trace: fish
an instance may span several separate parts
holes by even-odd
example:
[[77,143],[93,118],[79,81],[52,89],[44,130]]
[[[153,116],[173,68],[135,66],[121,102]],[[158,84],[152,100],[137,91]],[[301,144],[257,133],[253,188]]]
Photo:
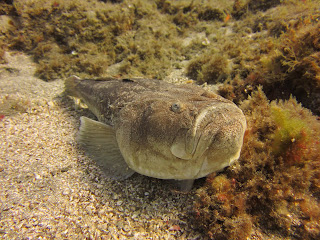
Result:
[[239,158],[246,128],[246,119],[242,111],[234,103],[195,84],[183,84],[177,85],[160,80],[139,78],[125,78],[121,79],[113,78],[81,79],[76,76],[71,76],[65,80],[65,93],[73,98],[80,99],[97,118],[93,119],[84,116],[80,117],[81,122],[77,140],[84,149],[97,163],[102,169],[106,176],[115,180],[127,179],[136,172],[143,175],[160,179],[173,179],[181,182],[181,190],[188,190],[192,188],[193,180],[207,176],[211,173],[221,171]]

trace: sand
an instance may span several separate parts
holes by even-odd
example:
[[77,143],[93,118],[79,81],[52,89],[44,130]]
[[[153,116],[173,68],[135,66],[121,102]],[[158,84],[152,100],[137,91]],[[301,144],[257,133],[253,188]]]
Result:
[[190,220],[196,188],[202,184],[201,180],[197,182],[192,191],[187,194],[178,193],[172,190],[174,186],[168,181],[155,179],[136,174],[126,181],[114,181],[107,179],[91,159],[87,157],[77,144],[75,139],[81,115],[86,114],[84,110],[75,110],[72,102],[62,96],[63,88],[63,80],[58,80],[48,83],[34,77],[35,65],[29,57],[20,53],[11,53],[6,55],[8,63],[0,65],[0,183],[0,239],[120,239],[203,239],[203,235],[195,230]]

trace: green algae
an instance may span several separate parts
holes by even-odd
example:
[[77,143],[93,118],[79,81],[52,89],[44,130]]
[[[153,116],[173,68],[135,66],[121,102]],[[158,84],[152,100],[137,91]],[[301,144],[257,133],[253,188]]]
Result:
[[295,113],[290,112],[288,109],[283,109],[275,105],[273,105],[270,110],[271,110],[272,116],[278,128],[277,129],[274,134],[273,143],[273,151],[276,155],[282,152],[286,152],[293,144],[306,144],[306,140],[307,142],[306,136],[310,135],[310,130],[306,122],[298,117],[295,117]]

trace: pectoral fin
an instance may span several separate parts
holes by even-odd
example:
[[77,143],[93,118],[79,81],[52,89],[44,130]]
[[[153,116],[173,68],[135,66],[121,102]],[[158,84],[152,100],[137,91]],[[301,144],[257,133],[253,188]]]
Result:
[[106,175],[112,179],[116,180],[120,180],[125,179],[131,176],[135,172],[129,168],[122,156],[117,143],[114,130],[113,128],[103,123],[90,119],[86,117],[81,117],[81,123],[78,138],[78,142],[83,146],[86,151],[97,163],[103,170]]
[[194,181],[194,179],[189,179],[187,180],[182,180],[178,181],[178,186],[179,184],[180,191],[185,192],[189,192],[192,188]]
[[174,190],[175,192],[182,193],[186,193],[190,192],[193,186],[194,180],[195,179],[188,179],[184,180],[171,180],[171,182],[175,189]]

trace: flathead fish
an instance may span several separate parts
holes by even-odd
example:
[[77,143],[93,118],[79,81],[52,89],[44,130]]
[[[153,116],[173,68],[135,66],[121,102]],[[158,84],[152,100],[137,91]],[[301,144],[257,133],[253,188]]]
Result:
[[118,79],[108,78],[91,80],[86,78],[82,80],[74,76],[65,81],[66,93],[82,100],[95,115],[98,121],[81,116],[81,123],[78,140],[103,169],[107,176],[113,179],[124,179],[129,177],[135,172],[148,176],[161,179],[167,179],[184,180],[188,189],[194,179],[204,177],[213,172],[221,170],[239,158],[246,126],[246,120],[241,110],[233,103],[198,86],[188,84],[180,85],[175,85],[159,80],[133,78],[127,79]]

